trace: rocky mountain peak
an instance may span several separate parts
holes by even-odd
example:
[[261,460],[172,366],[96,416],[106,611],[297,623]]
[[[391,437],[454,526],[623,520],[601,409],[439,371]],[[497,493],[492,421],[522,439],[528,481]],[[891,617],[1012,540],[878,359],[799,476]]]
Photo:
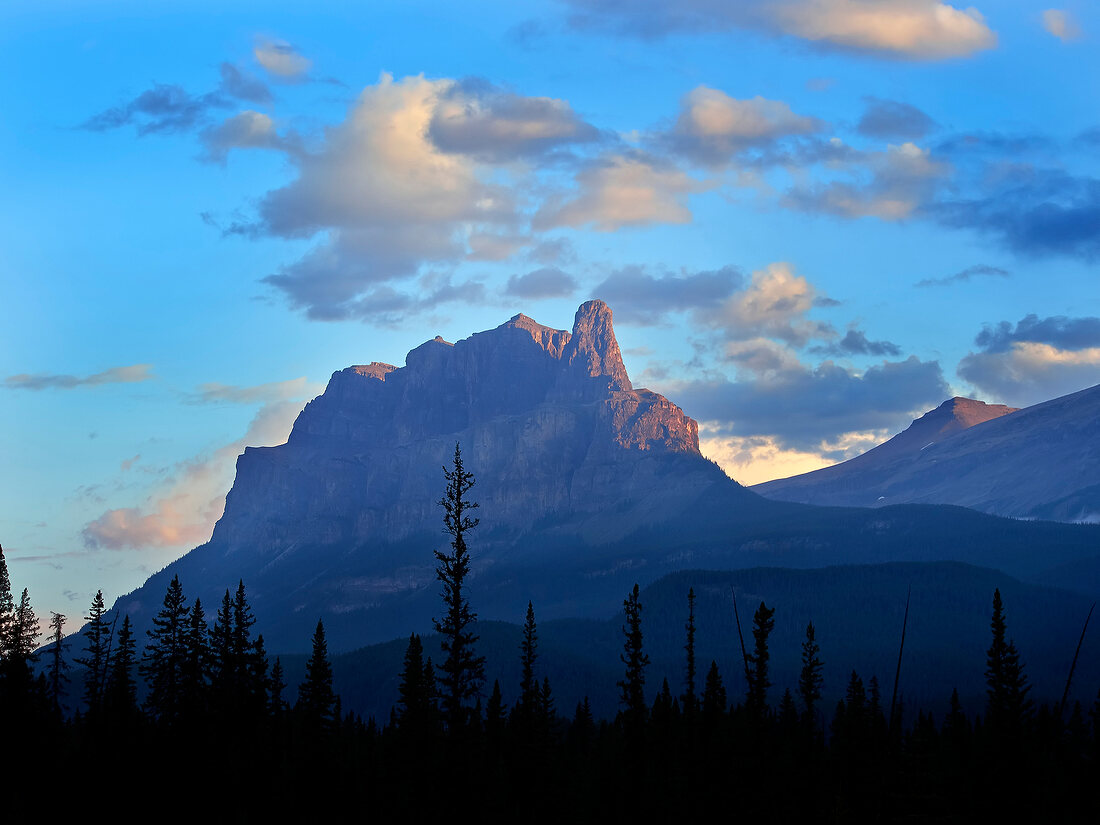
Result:
[[1018,409],[1002,405],[993,405],[971,398],[956,396],[944,402],[937,408],[926,413],[911,424],[910,429],[924,437],[942,437],[971,427],[1016,411]]
[[611,308],[601,300],[596,299],[583,303],[577,311],[571,336],[562,354],[564,368],[556,389],[556,396],[587,401],[605,398],[609,392],[629,392],[633,388],[626,371],[614,331]]

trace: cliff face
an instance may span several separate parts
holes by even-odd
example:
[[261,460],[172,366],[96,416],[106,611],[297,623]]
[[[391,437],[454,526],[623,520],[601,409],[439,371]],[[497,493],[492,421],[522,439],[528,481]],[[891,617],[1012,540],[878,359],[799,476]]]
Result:
[[[497,328],[452,344],[437,338],[410,351],[402,368],[376,362],[335,372],[324,394],[308,404],[296,422],[287,444],[269,448],[248,448],[238,461],[236,480],[210,543],[232,553],[240,548],[272,558],[306,545],[389,543],[439,529],[443,465],[448,465],[459,441],[466,465],[478,479],[474,497],[481,504],[482,535],[498,537],[497,551],[540,519],[590,538],[618,536],[653,518],[653,503],[660,498],[662,514],[681,509],[718,477],[699,455],[697,424],[667,399],[646,389],[632,389],[614,334],[611,311],[602,301],[590,301],[578,309],[572,333],[545,327],[520,314]],[[699,476],[673,489],[662,479],[661,459],[676,455],[698,458]]]

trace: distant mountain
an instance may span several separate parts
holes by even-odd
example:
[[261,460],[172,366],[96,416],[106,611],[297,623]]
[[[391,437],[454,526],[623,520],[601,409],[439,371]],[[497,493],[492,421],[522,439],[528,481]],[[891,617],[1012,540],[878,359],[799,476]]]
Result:
[[443,472],[459,442],[467,469],[473,473],[481,523],[469,536],[473,566],[468,592],[482,619],[520,620],[529,598],[544,619],[604,616],[632,586],[687,567],[739,568],[763,565],[818,567],[830,564],[956,559],[1034,578],[1054,567],[1100,556],[1100,528],[1005,521],[958,508],[901,507],[882,510],[823,509],[765,499],[733,482],[698,450],[697,424],[665,397],[632,385],[624,367],[607,304],[593,300],[579,307],[571,332],[545,327],[522,315],[452,345],[436,337],[408,353],[404,367],[372,363],[335,372],[322,396],[311,401],[299,416],[286,445],[247,449],[238,460],[236,478],[212,537],[115,604],[141,630],[150,625],[172,576],[179,574],[186,595],[212,606],[242,578],[270,651],[306,651],[318,617],[323,617],[333,652],[429,630],[440,605],[433,551],[445,545],[439,500],[445,488]]
[[772,499],[830,506],[871,507],[903,503],[930,503],[959,505],[1001,516],[1072,521],[1100,521],[1100,385],[1020,410],[955,397],[913,422],[907,430],[854,459],[813,472],[756,485],[751,489]]

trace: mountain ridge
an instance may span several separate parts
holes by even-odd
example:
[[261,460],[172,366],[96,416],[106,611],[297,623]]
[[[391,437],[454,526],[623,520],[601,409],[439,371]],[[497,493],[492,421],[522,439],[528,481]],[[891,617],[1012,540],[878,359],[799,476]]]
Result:
[[952,411],[949,418],[945,408],[959,399],[951,399],[913,422],[908,429],[854,459],[809,473],[754,485],[752,490],[773,499],[827,506],[876,506],[905,503],[952,504],[1006,517],[1079,521],[1100,516],[1100,479],[1095,468],[1100,465],[1100,385],[1021,409],[990,405],[968,399],[963,418]]

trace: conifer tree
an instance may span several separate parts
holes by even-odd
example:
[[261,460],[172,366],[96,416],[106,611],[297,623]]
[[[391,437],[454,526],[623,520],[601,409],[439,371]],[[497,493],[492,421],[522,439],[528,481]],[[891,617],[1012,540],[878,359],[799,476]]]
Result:
[[557,717],[555,703],[553,696],[550,682],[548,677],[544,677],[537,699],[539,724],[541,736],[546,743],[552,731]]
[[216,613],[213,625],[209,632],[208,654],[210,659],[208,667],[214,692],[219,703],[225,703],[227,695],[231,692],[229,684],[233,678],[235,667],[232,637],[233,637],[232,620],[233,607],[228,587],[224,592],[220,605]]
[[284,714],[286,705],[283,695],[286,686],[284,674],[280,658],[277,657],[271,669],[270,676],[268,680],[269,702],[269,714],[276,719],[281,718]]
[[212,657],[209,638],[209,631],[200,597],[196,597],[195,601],[186,617],[186,625],[183,635],[183,649],[180,673],[180,712],[192,719],[200,718],[208,709],[209,691],[208,677],[210,673]]
[[168,723],[176,722],[181,709],[182,689],[187,656],[188,610],[178,575],[169,583],[161,609],[153,619],[153,628],[146,632],[149,640],[143,652],[139,671],[146,681],[148,692],[146,707],[153,717]]
[[70,681],[66,672],[69,666],[64,657],[64,650],[69,645],[64,641],[63,628],[67,618],[64,614],[51,611],[50,629],[52,645],[50,649],[50,667],[47,685],[48,697],[56,713],[60,715],[63,711],[61,699],[64,689],[64,685]]
[[624,713],[628,726],[639,730],[646,717],[647,711],[644,691],[645,679],[645,669],[649,663],[649,657],[643,651],[643,637],[641,625],[641,616],[642,606],[639,599],[639,587],[636,582],[632,591],[623,602],[626,622],[621,629],[624,635],[624,650],[620,658],[625,667],[624,679],[617,683],[620,690],[620,703],[624,708]]
[[109,628],[105,619],[106,608],[102,591],[98,589],[92,601],[88,615],[84,617],[87,623],[83,635],[85,641],[84,656],[74,660],[85,668],[84,683],[84,702],[89,714],[96,714],[100,709],[107,676],[107,667],[109,640]]
[[506,711],[500,686],[499,679],[496,679],[486,707],[486,735],[493,744],[499,744],[503,734]]
[[768,665],[769,659],[768,638],[774,627],[774,608],[768,609],[763,600],[754,615],[753,623],[754,651],[748,657],[749,667],[748,671],[749,681],[746,704],[751,716],[758,720],[762,719],[767,709],[767,691],[771,684],[768,677]]
[[719,715],[726,712],[728,705],[727,694],[716,661],[713,660],[706,676],[702,703],[703,707],[704,717],[709,720],[713,720]]
[[308,726],[318,729],[330,729],[336,721],[335,714],[336,698],[333,690],[331,665],[329,661],[323,621],[319,619],[312,641],[312,651],[306,667],[305,680],[299,685],[298,700],[295,710]]
[[821,698],[821,692],[823,685],[823,663],[819,656],[820,650],[815,638],[815,629],[813,623],[809,622],[806,629],[805,639],[802,644],[801,660],[802,664],[798,685],[798,692],[803,704],[805,717],[809,725],[813,725],[815,717],[817,703]]
[[583,700],[577,704],[573,719],[568,730],[568,740],[574,752],[584,753],[588,751],[594,737],[596,729],[595,721],[592,713],[588,696],[586,695]]
[[697,702],[696,693],[696,675],[695,642],[696,627],[695,620],[695,596],[693,588],[689,587],[688,600],[688,619],[685,626],[686,636],[686,642],[684,648],[686,656],[685,679],[685,691],[683,695],[683,705],[685,713],[689,714],[694,711]]
[[41,633],[39,629],[38,620],[30,601],[28,589],[24,588],[18,605],[15,611],[15,627],[13,635],[13,645],[12,656],[13,662],[22,663],[27,668],[37,660],[36,650]]
[[136,684],[134,676],[134,667],[136,656],[136,644],[129,616],[126,614],[118,634],[110,666],[110,670],[105,688],[103,704],[108,717],[118,721],[124,721],[132,718],[137,712]]
[[6,662],[11,656],[14,645],[15,607],[7,565],[2,546],[0,544],[0,664]]
[[451,535],[450,552],[435,550],[437,580],[441,582],[445,612],[442,620],[433,619],[433,624],[442,637],[441,647],[446,656],[438,682],[448,731],[457,732],[466,727],[471,717],[470,702],[479,696],[484,677],[484,657],[476,655],[475,644],[479,639],[472,629],[478,615],[471,610],[464,589],[470,569],[470,558],[466,543],[466,534],[478,525],[479,520],[467,514],[479,506],[467,497],[475,482],[473,474],[465,470],[459,446],[456,442],[452,470],[443,469],[447,483],[445,495],[438,504],[443,508],[445,531]]
[[520,648],[521,652],[521,673],[520,696],[514,710],[522,737],[527,738],[532,733],[539,692],[539,686],[534,669],[537,658],[537,631],[533,606],[529,600]]
[[427,732],[434,723],[433,686],[428,682],[431,677],[430,664],[425,662],[423,655],[423,646],[419,635],[413,632],[410,636],[404,659],[403,669],[398,689],[399,695],[396,718],[401,729],[418,736]]
[[268,668],[268,659],[263,635],[259,634],[247,654],[246,667],[246,678],[248,711],[254,718],[259,718],[265,715],[268,707],[268,689],[269,685]]
[[1006,624],[1002,600],[999,589],[995,589],[993,600],[993,613],[991,621],[992,641],[987,653],[987,725],[997,735],[1008,741],[1015,741],[1021,733],[1033,710],[1033,704],[1028,695],[1030,688],[1017,650],[1013,641],[1006,639]]

